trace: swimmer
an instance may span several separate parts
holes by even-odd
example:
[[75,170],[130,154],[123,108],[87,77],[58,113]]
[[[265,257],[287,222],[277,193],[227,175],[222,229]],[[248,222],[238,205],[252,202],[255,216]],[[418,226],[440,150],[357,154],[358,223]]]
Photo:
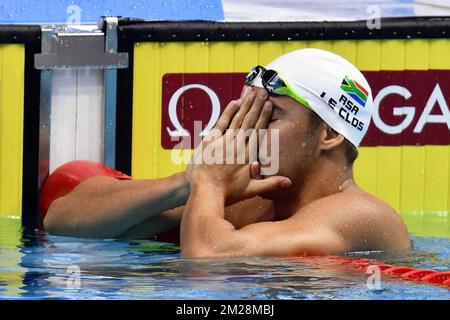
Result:
[[[207,257],[321,255],[374,250],[390,251],[408,249],[410,245],[407,229],[397,212],[386,203],[359,188],[353,178],[353,164],[358,154],[357,148],[368,129],[372,112],[372,95],[369,85],[360,71],[346,60],[332,53],[317,49],[301,49],[282,55],[265,67],[255,67],[248,75],[241,99],[230,103],[216,124],[215,135],[207,137],[196,152],[211,146],[233,144],[237,136],[233,136],[230,129],[267,129],[267,137],[273,132],[278,132],[278,170],[275,174],[263,175],[265,161],[260,154],[256,160],[235,164],[208,164],[194,161],[186,171],[169,177],[153,180],[136,180],[110,176],[94,176],[86,179],[62,196],[54,197],[45,211],[44,228],[51,234],[101,238],[153,238],[180,226],[181,250],[183,256],[190,258]],[[226,158],[228,148],[222,148]]]

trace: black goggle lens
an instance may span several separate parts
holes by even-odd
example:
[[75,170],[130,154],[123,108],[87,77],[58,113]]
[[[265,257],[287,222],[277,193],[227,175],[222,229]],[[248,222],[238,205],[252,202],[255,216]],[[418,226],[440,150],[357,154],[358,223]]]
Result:
[[245,84],[248,85],[253,85],[256,79],[264,72],[265,72],[265,68],[260,66],[256,66],[249,72],[245,79]]
[[283,80],[279,77],[277,72],[273,70],[266,70],[262,76],[262,83],[264,87],[265,88],[270,92],[274,92],[277,88],[282,87],[286,87],[286,85]]
[[273,70],[267,70],[261,66],[256,66],[248,73],[245,79],[245,84],[250,86],[254,84],[256,79],[261,76],[261,81],[264,88],[270,92],[274,92],[277,88],[282,87],[287,87],[283,80],[279,77],[277,72]]

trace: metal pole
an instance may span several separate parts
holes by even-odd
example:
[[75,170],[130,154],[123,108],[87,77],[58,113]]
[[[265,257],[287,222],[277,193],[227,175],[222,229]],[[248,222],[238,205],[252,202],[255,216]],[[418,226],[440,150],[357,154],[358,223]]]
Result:
[[[116,161],[115,157],[116,153],[116,104],[117,82],[117,69],[105,69],[104,85],[105,95],[105,111],[104,134],[104,161],[106,165],[112,168],[115,168]],[[105,53],[117,53],[118,47],[117,33],[118,19],[117,17],[105,17],[106,28],[105,35]]]

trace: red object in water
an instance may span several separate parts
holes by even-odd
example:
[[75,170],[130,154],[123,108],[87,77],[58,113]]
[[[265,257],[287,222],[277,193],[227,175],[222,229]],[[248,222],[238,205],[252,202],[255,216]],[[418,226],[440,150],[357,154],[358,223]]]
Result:
[[450,272],[439,272],[431,270],[422,270],[404,266],[394,266],[375,261],[371,261],[368,259],[356,259],[333,256],[329,258],[339,263],[362,270],[372,265],[377,266],[384,273],[393,276],[398,276],[403,279],[416,282],[420,282],[424,281],[429,283],[445,285],[450,285]]
[[39,207],[40,214],[42,219],[44,218],[51,203],[58,198],[66,195],[82,182],[87,179],[96,176],[107,176],[122,180],[131,180],[132,177],[99,163],[83,160],[75,160],[67,163],[57,168],[53,173],[48,176],[43,185],[40,192]]
[[402,278],[407,278],[415,280],[419,280],[425,276],[432,273],[433,273],[437,272],[433,270],[426,270],[414,269],[401,275]]
[[401,266],[399,267],[393,267],[383,270],[384,273],[394,275],[401,275],[407,272],[414,270],[413,268]]
[[391,265],[381,263],[377,262],[376,262],[372,264],[378,266],[381,271],[383,271],[387,269],[393,268],[393,266]]
[[367,262],[357,262],[353,264],[352,264],[355,268],[359,269],[363,270],[361,269],[366,269],[369,265],[369,263]]
[[431,283],[442,284],[447,281],[450,280],[450,272],[434,272],[420,279],[423,281]]

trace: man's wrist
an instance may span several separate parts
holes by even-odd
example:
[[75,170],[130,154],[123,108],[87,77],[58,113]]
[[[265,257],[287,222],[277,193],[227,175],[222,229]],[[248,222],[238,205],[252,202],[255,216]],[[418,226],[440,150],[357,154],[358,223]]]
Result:
[[191,184],[191,193],[193,193],[197,196],[207,197],[214,200],[211,201],[225,201],[226,197],[226,191],[221,184],[217,182],[206,176],[196,175],[194,179],[192,179]]
[[185,188],[190,186],[190,182],[186,173],[187,172],[180,172],[171,176],[172,180],[173,178],[175,182],[175,185],[179,188]]
[[191,188],[190,183],[185,172],[181,172],[173,175],[169,178],[173,180],[174,186],[174,200],[180,205],[184,205],[189,197],[190,191]]

